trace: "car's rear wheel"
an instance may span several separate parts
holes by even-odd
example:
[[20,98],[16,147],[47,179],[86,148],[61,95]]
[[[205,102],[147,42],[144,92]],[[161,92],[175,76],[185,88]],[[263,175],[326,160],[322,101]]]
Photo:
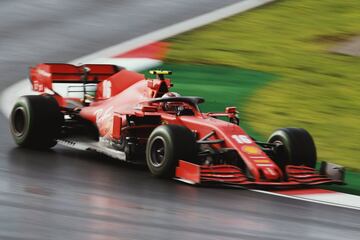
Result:
[[50,96],[31,95],[29,96],[24,96],[19,98],[12,110],[10,117],[10,130],[17,145],[23,147],[41,149],[45,149],[50,148],[56,145],[56,139],[60,132],[61,125],[63,120],[63,116],[55,99]]
[[146,150],[146,157],[147,165],[150,171],[154,176],[159,177],[172,178],[175,174],[175,170],[179,160],[185,160],[192,161],[196,158],[197,150],[197,145],[195,137],[193,133],[187,128],[183,126],[177,125],[161,125],[153,130],[148,140]]
[[269,138],[268,141],[270,143],[276,144],[273,160],[283,169],[288,165],[302,165],[314,168],[316,164],[317,158],[316,149],[315,144],[312,137],[309,132],[304,129],[300,128],[284,128],[276,130]]

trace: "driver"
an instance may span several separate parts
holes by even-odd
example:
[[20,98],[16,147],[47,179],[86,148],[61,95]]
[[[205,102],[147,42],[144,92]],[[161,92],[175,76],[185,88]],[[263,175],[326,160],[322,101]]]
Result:
[[[184,109],[183,103],[179,102],[164,102],[162,108],[163,106],[163,110],[166,111],[178,113],[180,111]],[[163,95],[162,98],[167,98],[178,97],[182,96],[179,93],[175,92],[168,92]]]

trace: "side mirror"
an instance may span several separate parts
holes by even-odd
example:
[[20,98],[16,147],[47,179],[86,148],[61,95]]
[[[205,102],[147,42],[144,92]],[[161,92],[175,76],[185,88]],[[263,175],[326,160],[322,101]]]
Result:
[[229,114],[230,113],[234,113],[234,114],[238,113],[238,112],[236,107],[226,107],[225,109],[225,113]]
[[234,124],[239,125],[240,121],[238,116],[238,112],[236,107],[226,107],[225,109],[225,113],[228,114],[229,114],[229,121]]

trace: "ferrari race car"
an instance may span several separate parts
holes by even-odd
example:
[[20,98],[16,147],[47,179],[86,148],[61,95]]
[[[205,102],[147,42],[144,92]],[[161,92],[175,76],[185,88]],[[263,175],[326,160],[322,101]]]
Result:
[[192,184],[219,183],[255,187],[290,187],[343,182],[344,169],[338,165],[322,162],[320,172],[315,169],[317,159],[315,145],[311,136],[306,130],[299,128],[284,128],[276,130],[269,138],[267,142],[256,141],[240,127],[237,108],[228,106],[223,113],[201,112],[199,106],[205,100],[201,97],[185,96],[169,91],[173,85],[167,77],[172,72],[161,70],[153,70],[149,72],[157,76],[153,79],[146,79],[144,75],[114,65],[102,64],[88,64],[80,66],[50,63],[38,65],[30,69],[30,79],[33,90],[40,94],[20,97],[12,110],[10,119],[12,135],[17,145],[28,148],[41,149],[51,148],[58,143],[76,149],[98,152],[126,162],[145,163],[152,174],[157,177],[173,178]]

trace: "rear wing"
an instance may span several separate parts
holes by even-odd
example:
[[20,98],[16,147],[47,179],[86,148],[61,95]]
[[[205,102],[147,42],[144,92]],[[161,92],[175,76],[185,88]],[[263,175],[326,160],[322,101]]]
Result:
[[43,92],[47,89],[53,90],[53,83],[84,83],[84,74],[86,74],[86,83],[91,83],[95,84],[100,82],[108,78],[121,70],[122,68],[115,65],[105,64],[88,64],[77,66],[69,64],[57,63],[44,63],[30,68],[29,77],[34,91]]

